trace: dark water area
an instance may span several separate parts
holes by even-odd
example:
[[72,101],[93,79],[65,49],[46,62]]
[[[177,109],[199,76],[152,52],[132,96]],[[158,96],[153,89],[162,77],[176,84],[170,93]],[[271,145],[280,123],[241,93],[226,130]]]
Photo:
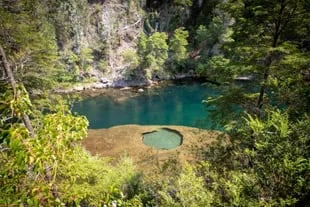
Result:
[[201,102],[209,96],[217,95],[219,93],[215,89],[201,82],[182,83],[172,84],[158,88],[145,89],[145,91],[141,93],[137,93],[134,97],[123,98],[117,99],[118,94],[114,94],[113,98],[105,95],[89,98],[74,104],[72,111],[87,117],[89,121],[89,128],[93,129],[102,128],[107,128],[118,125],[132,124],[147,125],[178,125],[195,127],[209,129],[214,125],[208,116],[205,105]]

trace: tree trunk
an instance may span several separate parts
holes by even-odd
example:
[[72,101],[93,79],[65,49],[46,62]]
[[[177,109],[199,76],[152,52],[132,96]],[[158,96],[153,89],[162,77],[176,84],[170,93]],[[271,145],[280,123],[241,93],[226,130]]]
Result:
[[[272,33],[273,39],[271,47],[275,48],[277,47],[281,32],[283,31],[283,26],[284,28],[287,24],[289,20],[289,18],[286,20],[283,19],[283,15],[287,6],[287,1],[285,0],[281,0],[280,5],[280,9],[277,15],[277,17],[274,21],[274,32]],[[257,104],[259,110],[260,112],[262,108],[264,103],[264,97],[265,91],[267,86],[266,86],[270,71],[270,67],[272,63],[273,59],[273,54],[269,54],[266,58],[265,68],[266,66],[266,68],[264,72],[263,83],[260,90],[260,93]],[[297,7],[297,4],[293,9],[290,15],[291,16],[293,15]]]
[[258,99],[257,103],[257,107],[259,110],[260,112],[263,106],[264,97],[265,89],[266,85],[265,87],[265,82],[268,78],[268,74],[266,72],[264,75],[264,82],[261,87],[260,90],[259,98]]
[[[6,57],[5,53],[1,45],[0,46],[0,63],[2,63],[4,70],[5,79],[7,79],[9,83],[10,83],[13,90],[14,96],[14,98],[18,98],[18,91],[16,91],[16,82],[14,78],[13,72]],[[33,138],[34,134],[35,136],[33,128],[28,115],[24,113],[22,113],[22,118],[23,122],[29,133]]]
[[259,110],[260,112],[263,106],[265,90],[266,90],[266,86],[269,74],[269,69],[272,62],[272,59],[271,54],[266,58],[265,65],[266,68],[264,72],[263,82],[260,89],[260,94],[257,102],[257,106]]
[[5,52],[4,51],[1,45],[0,46],[0,58],[1,62],[0,63],[2,63],[4,68],[4,73],[6,77],[10,83],[13,88],[14,89],[15,89],[16,83],[15,79],[14,78],[13,73],[6,58]]

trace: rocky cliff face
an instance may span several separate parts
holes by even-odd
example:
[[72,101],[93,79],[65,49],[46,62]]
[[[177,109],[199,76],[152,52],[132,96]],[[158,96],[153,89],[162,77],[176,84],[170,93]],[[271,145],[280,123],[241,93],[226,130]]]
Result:
[[[62,4],[58,13],[62,13],[65,19],[69,20],[70,24],[68,31],[70,36],[65,40],[63,37],[58,38],[59,45],[61,45],[63,52],[63,56],[69,70],[77,75],[79,79],[87,77],[92,77],[93,81],[101,81],[105,85],[115,85],[120,82],[126,69],[126,63],[123,58],[123,52],[127,50],[131,50],[135,51],[136,45],[136,40],[142,30],[142,22],[143,12],[138,1],[110,0],[112,1],[97,0],[87,1],[83,0],[75,1],[71,0]],[[60,30],[58,33],[64,32]],[[57,35],[61,36],[62,34]]]
[[[188,24],[194,27],[195,22],[199,20],[204,12],[203,8],[209,6],[199,0],[192,0],[159,1],[137,0],[69,0],[56,3],[55,23],[58,45],[61,52],[62,58],[69,74],[68,76],[74,76],[70,81],[79,82],[83,79],[88,78],[93,82],[97,82],[96,87],[103,87],[108,86],[117,87],[121,87],[133,85],[144,85],[149,83],[148,78],[145,78],[145,71],[141,70],[135,70],[135,77],[131,79],[125,76],[131,75],[130,70],[139,67],[132,62],[138,61],[137,50],[137,40],[141,33],[153,34],[155,32],[165,32],[170,38],[175,30]],[[163,77],[169,77],[166,73]]]
[[112,84],[116,84],[123,79],[123,73],[125,72],[128,63],[125,62],[123,56],[124,52],[132,50],[135,51],[136,45],[135,43],[139,35],[142,30],[143,25],[142,17],[143,15],[139,5],[134,1],[125,1],[125,3],[122,1],[118,1],[114,2],[112,1],[103,4],[100,13],[99,12],[100,17],[99,19],[101,32],[100,36],[105,43],[107,48],[107,53],[106,57],[107,65],[106,74],[108,79],[112,80]]

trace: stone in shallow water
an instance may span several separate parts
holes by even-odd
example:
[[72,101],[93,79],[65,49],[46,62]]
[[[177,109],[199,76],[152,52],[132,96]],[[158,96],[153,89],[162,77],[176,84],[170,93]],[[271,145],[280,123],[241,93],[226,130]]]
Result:
[[143,142],[145,145],[153,147],[157,149],[167,149],[167,150],[175,148],[181,145],[182,145],[183,137],[178,131],[167,128],[162,128],[155,131],[149,132],[143,134]]

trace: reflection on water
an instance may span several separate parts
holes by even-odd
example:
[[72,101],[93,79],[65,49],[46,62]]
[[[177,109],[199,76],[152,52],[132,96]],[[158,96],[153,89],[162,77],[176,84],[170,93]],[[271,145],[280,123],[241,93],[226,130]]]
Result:
[[125,99],[118,100],[107,96],[100,96],[87,99],[75,104],[73,108],[73,111],[86,116],[90,123],[89,128],[106,128],[118,125],[128,124],[151,125],[180,125],[204,128],[211,128],[211,121],[208,120],[207,113],[203,104],[202,105],[202,100],[211,95],[215,95],[214,89],[200,83],[190,83],[192,84],[181,85],[181,84],[149,89],[137,96]]

